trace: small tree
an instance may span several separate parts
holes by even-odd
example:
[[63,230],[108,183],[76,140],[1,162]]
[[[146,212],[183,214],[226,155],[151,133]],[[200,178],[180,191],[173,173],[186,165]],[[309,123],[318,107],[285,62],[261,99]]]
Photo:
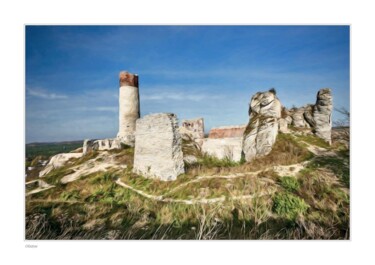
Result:
[[343,131],[341,135],[340,136],[341,139],[349,142],[350,138],[350,113],[346,108],[342,107],[340,108],[335,108],[334,110],[339,113],[343,115],[345,117],[342,119],[338,120],[334,122],[333,123],[335,127],[339,127],[343,128]]

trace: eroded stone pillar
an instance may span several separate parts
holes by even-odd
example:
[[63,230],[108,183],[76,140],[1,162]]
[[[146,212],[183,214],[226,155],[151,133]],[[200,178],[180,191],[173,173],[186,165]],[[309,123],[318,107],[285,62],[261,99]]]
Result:
[[332,99],[331,89],[325,88],[320,90],[317,94],[317,98],[316,103],[313,108],[313,113],[312,113],[315,124],[314,131],[316,135],[324,140],[331,145],[331,137],[332,121],[331,119],[333,106]]
[[243,151],[246,161],[250,161],[256,157],[264,156],[270,153],[275,142],[278,132],[278,121],[281,116],[281,104],[274,90],[271,90],[267,92],[258,92],[252,97],[249,110],[250,118],[249,122],[244,133],[243,142]]
[[140,118],[140,104],[139,99],[138,76],[124,71],[119,73],[119,81],[120,85],[119,92],[119,131],[116,137],[123,143],[134,147],[136,124],[136,120]]

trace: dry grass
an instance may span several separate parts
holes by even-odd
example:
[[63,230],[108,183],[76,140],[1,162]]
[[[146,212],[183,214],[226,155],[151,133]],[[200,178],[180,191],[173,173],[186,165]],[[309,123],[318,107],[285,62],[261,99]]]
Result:
[[[133,149],[111,152],[115,157],[130,167],[121,171],[112,170],[84,176],[78,180],[29,197],[26,201],[26,239],[33,239],[345,239],[349,238],[349,192],[347,183],[349,155],[343,151],[338,157],[315,157],[306,168],[292,178],[277,175],[274,171],[269,169],[271,166],[295,164],[312,158],[312,154],[299,142],[299,138],[280,134],[271,153],[250,163],[233,165],[212,163],[206,161],[187,168],[187,174],[178,177],[174,182],[146,179],[131,172]],[[179,199],[206,198],[225,196],[225,202],[207,205],[201,204],[190,205],[160,202],[145,198],[130,190],[113,184],[117,178],[134,187],[150,194],[161,195]],[[224,175],[261,170],[257,176],[244,174],[233,179],[221,178],[201,179],[197,181],[197,176],[208,175]],[[45,181],[57,180],[69,171],[69,167],[51,172]],[[236,200],[230,198],[251,194],[252,198]]]

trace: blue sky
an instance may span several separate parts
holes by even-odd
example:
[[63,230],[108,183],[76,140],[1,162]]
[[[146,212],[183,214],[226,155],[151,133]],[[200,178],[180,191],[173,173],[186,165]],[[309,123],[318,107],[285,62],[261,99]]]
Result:
[[[274,87],[283,105],[289,108],[315,102],[317,90],[328,86],[333,89],[334,107],[350,108],[349,26],[26,26],[26,142],[41,142],[115,137],[118,130],[118,72],[125,70],[139,75],[141,106],[141,117],[150,113],[165,112],[175,112],[180,120],[198,117],[204,117],[207,132],[212,127],[227,125],[246,124],[248,120],[248,103],[253,94]],[[341,119],[340,115],[334,111],[333,120]]]

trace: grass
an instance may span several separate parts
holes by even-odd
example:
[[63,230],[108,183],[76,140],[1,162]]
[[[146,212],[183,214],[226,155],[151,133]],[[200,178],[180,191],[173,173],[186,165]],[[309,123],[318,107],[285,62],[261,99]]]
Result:
[[282,187],[286,190],[290,192],[295,192],[299,190],[300,186],[299,182],[298,181],[295,177],[286,176],[284,177],[279,178],[279,182]]
[[330,147],[330,145],[322,139],[314,135],[295,135],[295,136],[298,140],[299,141],[303,141],[309,144],[317,146],[323,148],[329,149]]
[[[268,155],[248,163],[236,163],[226,160],[220,160],[199,154],[199,150],[192,149],[192,154],[197,154],[198,162],[187,167],[186,173],[178,177],[176,181],[166,182],[154,179],[147,179],[132,173],[133,148],[110,152],[119,161],[129,166],[127,169],[93,173],[70,183],[27,197],[26,202],[26,239],[348,239],[350,234],[349,225],[349,152],[341,151],[337,157],[314,157],[301,142],[307,139],[284,134],[279,134],[272,152]],[[223,195],[226,199],[221,203],[188,205],[177,203],[167,203],[148,199],[132,191],[113,183],[117,178],[137,189],[153,195],[163,195],[168,198],[183,199],[215,198]],[[277,165],[289,165],[308,160],[312,159],[306,168],[294,176],[279,176],[270,167]],[[67,166],[50,172],[44,179],[51,184],[56,183],[72,169]],[[196,180],[199,175],[231,175],[229,174],[260,171],[257,176],[250,174],[231,179],[216,178]],[[85,158],[74,160],[72,164],[78,164],[97,157],[98,153],[93,153]],[[252,199],[234,200],[231,196],[253,195]]]
[[284,217],[289,220],[294,220],[300,215],[304,215],[307,211],[309,207],[303,199],[295,195],[285,192],[287,193],[280,193],[275,195],[273,199],[273,211],[282,217]]

